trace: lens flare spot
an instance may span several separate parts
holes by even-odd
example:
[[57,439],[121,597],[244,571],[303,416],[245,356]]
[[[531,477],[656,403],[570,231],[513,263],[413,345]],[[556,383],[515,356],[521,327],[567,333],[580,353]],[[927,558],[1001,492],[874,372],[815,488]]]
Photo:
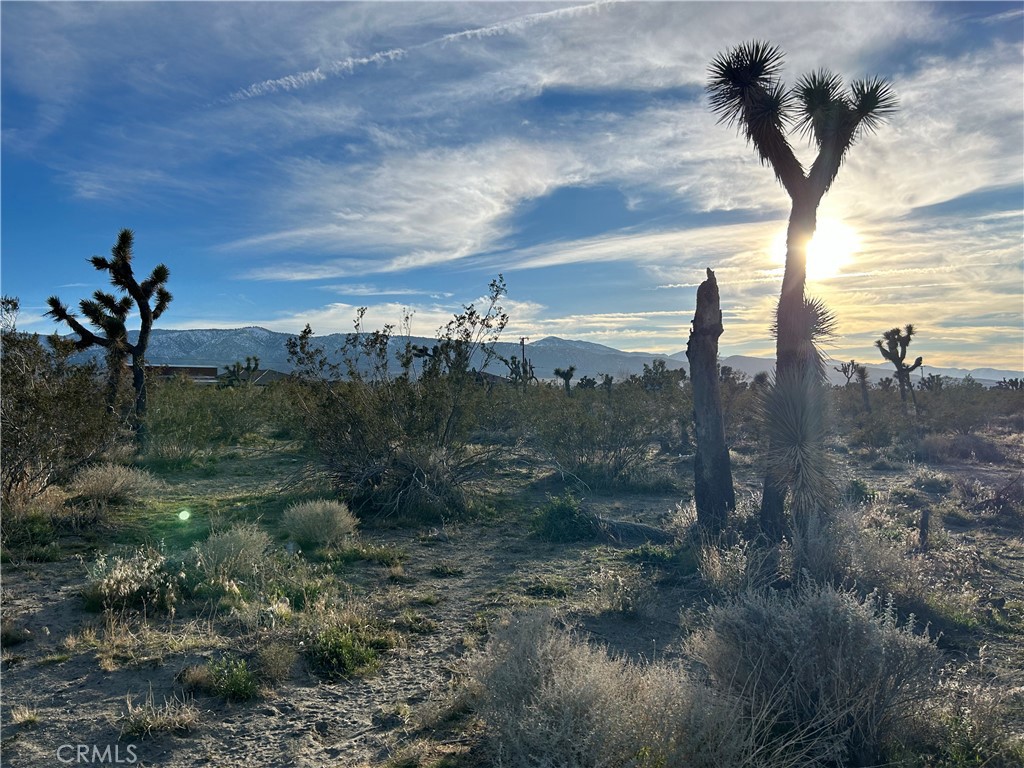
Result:
[[[836,277],[852,262],[855,256],[861,249],[861,238],[855,230],[845,223],[835,219],[823,218],[818,221],[815,233],[807,247],[807,279],[812,280],[820,280]],[[786,233],[784,228],[776,237],[772,245],[772,252],[778,262],[784,264],[786,253]]]
[[181,509],[177,515],[180,521],[186,521],[190,519],[191,515],[190,510],[186,509]]

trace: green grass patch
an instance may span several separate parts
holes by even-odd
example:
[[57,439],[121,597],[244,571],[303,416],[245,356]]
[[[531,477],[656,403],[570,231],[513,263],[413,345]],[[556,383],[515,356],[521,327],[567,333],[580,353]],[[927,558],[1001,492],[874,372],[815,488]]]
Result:
[[312,636],[306,646],[306,656],[312,668],[321,676],[328,679],[343,679],[370,674],[376,671],[381,663],[380,653],[395,646],[393,636],[372,626],[351,626],[344,624],[328,625]]
[[208,665],[210,674],[212,691],[229,701],[243,702],[253,700],[259,696],[259,680],[257,675],[248,665],[245,659],[234,657],[224,657],[216,661],[210,661]]
[[572,583],[564,577],[549,575],[540,575],[532,578],[524,584],[523,590],[526,595],[545,598],[565,598],[572,594],[574,587]]
[[398,547],[387,545],[372,545],[357,543],[342,548],[331,554],[328,560],[332,567],[342,568],[357,562],[368,562],[388,567],[400,565],[409,557],[406,551]]

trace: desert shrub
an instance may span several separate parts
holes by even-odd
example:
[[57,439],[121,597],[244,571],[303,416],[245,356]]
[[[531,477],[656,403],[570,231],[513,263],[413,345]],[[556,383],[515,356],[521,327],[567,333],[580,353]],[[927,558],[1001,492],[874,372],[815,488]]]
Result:
[[641,569],[633,566],[618,568],[609,568],[603,567],[593,574],[593,609],[599,612],[619,613],[632,618],[643,617],[649,615],[653,599],[654,591],[649,579],[645,578]]
[[29,560],[48,560],[44,553],[58,550],[56,539],[60,528],[59,520],[65,511],[62,495],[54,494],[51,489],[31,499],[21,498],[3,503],[0,515],[0,530],[2,530],[2,544],[5,555],[16,552],[19,557]]
[[358,521],[344,503],[331,500],[319,499],[293,504],[285,510],[282,523],[292,539],[304,546],[329,546],[337,544],[355,533]]
[[597,520],[582,508],[581,501],[570,493],[555,497],[549,497],[547,503],[535,511],[531,524],[532,531],[537,536],[546,540],[556,542],[570,542],[594,540],[599,537],[600,529]]
[[927,435],[918,442],[914,455],[918,460],[937,463],[958,460],[971,460],[987,463],[1002,463],[1007,458],[995,443],[980,435],[968,433],[958,433],[956,434],[935,434]]
[[485,737],[494,765],[510,768],[533,766],[558,766],[566,768],[591,768],[595,766],[685,766],[692,768],[751,765],[798,766],[800,760],[786,760],[779,749],[767,740],[773,719],[769,709],[744,718],[740,700],[730,694],[718,692],[692,679],[682,667],[662,663],[642,665],[611,657],[555,627],[543,616],[520,617],[494,633],[485,651],[472,662],[471,672],[475,688],[474,707],[486,725]]
[[785,567],[785,560],[775,548],[764,546],[758,547],[739,536],[734,542],[720,542],[702,541],[697,554],[697,570],[703,582],[713,593],[721,595],[734,595],[749,589],[763,588],[777,581],[780,575],[780,563]]
[[327,353],[313,344],[310,327],[288,342],[290,358],[298,370],[293,388],[306,442],[320,466],[358,515],[371,514],[417,520],[447,518],[466,513],[483,487],[515,454],[514,447],[476,444],[472,439],[491,398],[472,364],[484,369],[495,357],[493,347],[507,320],[498,303],[506,288],[500,279],[492,282],[489,304],[482,312],[471,305],[438,331],[438,343],[429,349],[398,343],[392,325],[367,334],[361,330],[362,309],[357,317],[356,326],[332,362]]
[[986,660],[983,650],[978,662],[967,665],[948,665],[942,670],[934,699],[918,713],[915,731],[909,745],[917,756],[927,756],[937,766],[987,766],[1008,768],[1024,764],[1024,739],[1008,726],[1024,701],[1024,692],[1013,684],[1013,680],[995,676],[985,668]]
[[304,641],[304,653],[312,669],[319,675],[327,679],[342,679],[369,674],[377,670],[382,662],[381,653],[394,647],[397,643],[393,632],[382,628],[369,618],[362,609],[350,607],[340,611],[328,610],[316,618]]
[[257,649],[256,663],[259,674],[262,678],[272,685],[281,683],[288,679],[298,657],[298,653],[292,645],[278,641],[273,641]]
[[84,468],[75,475],[67,490],[72,503],[89,503],[122,504],[135,501],[160,489],[163,485],[144,470],[113,464],[103,464]]
[[689,392],[674,384],[676,391],[648,392],[636,381],[627,381],[610,388],[578,389],[568,398],[558,387],[541,387],[530,394],[532,434],[539,452],[563,476],[594,490],[663,487],[670,484],[670,476],[659,468],[657,461],[659,443],[676,447],[681,443],[689,418]]
[[124,555],[112,555],[100,554],[92,565],[88,567],[87,582],[82,592],[88,607],[93,610],[120,610],[137,608],[173,611],[179,599],[182,584],[180,578],[163,553],[153,548],[145,547]]
[[407,558],[408,554],[404,549],[386,544],[376,545],[361,543],[356,543],[344,547],[331,554],[330,561],[335,567],[341,568],[356,562],[369,562],[379,565],[391,567],[402,564]]
[[274,409],[269,407],[266,388],[250,385],[223,388],[200,385],[183,376],[155,383],[150,392],[146,420],[153,446],[146,452],[154,458],[169,459],[173,452],[179,453],[182,458],[198,456],[212,446],[237,444],[248,436],[270,430],[275,421],[276,401]]
[[211,533],[205,541],[195,543],[185,559],[190,570],[205,584],[249,582],[265,577],[273,567],[270,552],[272,542],[268,534],[255,523],[238,523],[225,530]]
[[941,388],[937,391],[921,393],[925,424],[931,429],[935,431],[966,435],[974,432],[982,427],[993,414],[990,401],[993,396],[982,384],[968,376],[958,380],[946,380]]
[[[18,301],[4,296],[0,336],[3,352],[0,356],[0,376],[3,382],[3,396],[0,400],[0,499],[6,509],[19,504],[24,506],[54,483],[66,482],[77,469],[96,459],[115,443],[121,433],[117,420],[107,407],[103,384],[97,366],[71,364],[74,346],[54,336],[44,343],[37,335],[18,332],[15,327]],[[11,525],[5,525],[5,538]]]
[[249,701],[259,696],[259,681],[257,675],[250,669],[246,660],[241,658],[225,656],[218,660],[211,660],[208,664],[212,691],[230,701]]
[[932,673],[937,657],[935,642],[913,632],[913,619],[900,623],[893,603],[830,587],[810,584],[784,594],[770,590],[745,592],[728,603],[711,608],[708,629],[694,642],[694,650],[719,685],[744,698],[755,712],[771,705],[777,713],[776,733],[795,737],[794,746],[804,751],[807,765],[853,764],[873,765],[883,761],[887,745],[898,736],[902,721],[929,697],[934,681]]

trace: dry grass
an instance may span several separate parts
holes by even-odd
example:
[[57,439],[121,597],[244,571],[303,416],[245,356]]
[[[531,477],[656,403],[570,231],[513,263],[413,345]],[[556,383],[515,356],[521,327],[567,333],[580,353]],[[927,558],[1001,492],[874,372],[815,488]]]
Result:
[[282,524],[288,535],[301,546],[310,547],[327,547],[337,545],[356,533],[358,519],[352,514],[344,503],[332,500],[319,499],[295,504],[285,509]]
[[25,705],[15,705],[10,712],[10,724],[15,725],[33,727],[38,725],[40,721],[38,710],[36,708]]
[[583,768],[595,766],[686,766],[690,768],[755,765],[799,766],[803,755],[791,760],[764,738],[776,721],[770,709],[752,713],[744,712],[740,698],[718,692],[694,680],[682,667],[660,663],[642,665],[611,657],[553,626],[544,615],[517,618],[500,630],[472,665],[477,711],[487,725],[486,738],[493,765],[514,768],[543,765]]
[[76,475],[68,487],[68,494],[73,504],[93,503],[117,505],[137,501],[162,489],[165,485],[144,470],[113,464],[104,464],[85,468]]
[[180,579],[166,569],[167,559],[163,553],[150,547],[145,547],[123,555],[112,555],[100,554],[88,570],[88,580],[83,592],[87,606],[94,610],[119,610],[139,608],[145,611],[152,610],[173,611],[179,599]]
[[810,737],[802,743],[808,765],[850,760],[860,765],[874,764],[884,757],[884,748],[898,734],[902,720],[931,697],[938,654],[934,641],[915,633],[912,621],[900,624],[893,604],[826,586],[810,584],[789,592],[749,591],[709,611],[710,628],[693,639],[690,650],[705,664],[717,685],[743,698],[755,712],[771,704],[782,727]]
[[146,697],[138,703],[134,702],[130,693],[126,698],[126,707],[121,732],[121,738],[129,737],[146,738],[158,733],[181,733],[191,731],[200,724],[200,712],[191,699],[165,698],[163,705],[156,705],[151,689]]
[[220,581],[225,583],[236,580],[245,581],[251,580],[270,569],[270,551],[272,542],[268,534],[255,523],[238,523],[225,530],[212,533],[205,541],[194,544],[188,558],[190,566],[196,570],[206,582]]

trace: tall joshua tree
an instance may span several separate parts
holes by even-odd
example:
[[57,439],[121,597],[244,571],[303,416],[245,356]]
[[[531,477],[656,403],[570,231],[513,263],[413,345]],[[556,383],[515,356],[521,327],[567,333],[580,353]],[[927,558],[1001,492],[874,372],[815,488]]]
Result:
[[[756,150],[763,164],[770,166],[791,200],[785,267],[775,326],[777,347],[776,386],[802,387],[801,379],[824,374],[813,341],[816,328],[821,324],[823,305],[805,297],[807,244],[815,232],[818,205],[834,181],[850,147],[865,133],[873,131],[897,108],[889,82],[878,77],[854,81],[845,90],[841,78],[823,68],[802,76],[791,90],[779,78],[784,55],[780,49],[766,42],[752,40],[717,56],[710,65],[707,89],[711,108],[724,124],[737,126]],[[765,482],[761,515],[766,528],[780,530],[787,482],[770,470]],[[793,128],[807,136],[819,152],[808,170],[803,169],[786,136]]]
[[919,356],[911,365],[906,363],[907,348],[912,340],[915,330],[912,324],[907,324],[902,332],[898,327],[885,332],[882,339],[878,339],[875,343],[884,358],[894,365],[896,372],[896,377],[902,401],[906,403],[907,391],[909,390],[916,411],[917,407],[916,398],[910,377],[911,373],[922,365],[924,359]]
[[[96,345],[106,349],[112,377],[118,375],[125,358],[130,354],[135,398],[135,421],[140,439],[144,439],[144,419],[147,400],[145,374],[145,357],[153,324],[164,312],[173,298],[165,286],[170,274],[165,264],[158,264],[147,278],[140,283],[134,275],[132,264],[134,235],[130,229],[122,229],[111,251],[111,259],[95,255],[89,260],[97,270],[109,272],[111,285],[125,295],[118,299],[111,293],[96,291],[91,300],[82,300],[79,305],[82,313],[102,336],[86,328],[56,295],[48,299],[49,310],[47,314],[60,322],[66,323],[79,338],[75,345],[80,350]],[[132,306],[137,308],[141,329],[135,344],[130,343],[125,324]]]

